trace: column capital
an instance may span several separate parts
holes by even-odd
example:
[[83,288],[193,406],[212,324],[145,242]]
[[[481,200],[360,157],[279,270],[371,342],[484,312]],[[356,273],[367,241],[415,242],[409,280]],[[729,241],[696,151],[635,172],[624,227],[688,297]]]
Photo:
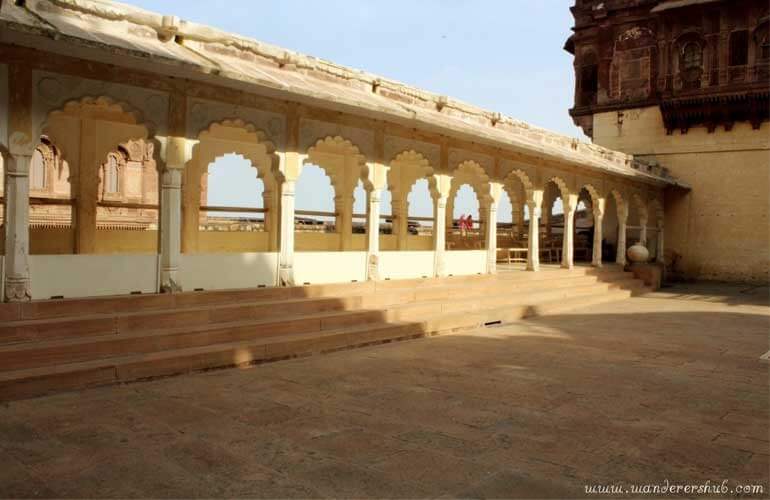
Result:
[[32,155],[24,153],[25,154],[10,154],[4,155],[5,160],[5,171],[9,176],[16,177],[27,177],[29,174]]

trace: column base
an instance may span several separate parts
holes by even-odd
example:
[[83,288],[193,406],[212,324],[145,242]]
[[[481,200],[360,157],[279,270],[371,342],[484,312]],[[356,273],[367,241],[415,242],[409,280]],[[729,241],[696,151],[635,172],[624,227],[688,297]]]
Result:
[[279,286],[288,287],[295,286],[295,283],[293,271],[293,267],[279,267]]
[[379,270],[379,256],[376,254],[370,254],[367,259],[367,280],[371,281],[375,281],[380,279]]
[[28,278],[20,278],[6,277],[5,288],[5,302],[23,302],[31,300],[30,281]]

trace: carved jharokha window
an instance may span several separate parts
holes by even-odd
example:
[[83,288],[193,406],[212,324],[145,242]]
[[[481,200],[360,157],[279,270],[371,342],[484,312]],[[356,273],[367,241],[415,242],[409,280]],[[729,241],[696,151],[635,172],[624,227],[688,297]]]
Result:
[[33,191],[41,191],[45,189],[46,185],[46,162],[43,153],[37,148],[32,155],[30,166],[30,189]]
[[748,64],[748,41],[749,43],[748,31],[744,30],[732,32],[729,41],[729,66],[743,66]]
[[598,90],[598,64],[596,56],[592,51],[583,56],[583,59],[579,74],[581,94],[580,97],[580,105],[586,105],[595,104]]
[[768,22],[765,22],[756,29],[755,34],[755,39],[757,47],[757,59],[761,62],[765,63],[770,61],[770,31]]
[[119,163],[118,158],[111,153],[105,166],[104,195],[118,195],[120,186],[119,183]]
[[684,44],[681,54],[680,66],[681,70],[680,72],[684,88],[696,88],[700,86],[700,81],[703,70],[702,66],[703,62],[702,48],[699,43],[692,41]]

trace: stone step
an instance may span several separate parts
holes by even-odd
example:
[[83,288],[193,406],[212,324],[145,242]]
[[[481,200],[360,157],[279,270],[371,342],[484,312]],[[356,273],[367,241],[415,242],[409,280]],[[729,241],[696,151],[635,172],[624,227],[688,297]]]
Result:
[[[200,324],[221,323],[239,320],[262,319],[286,315],[338,310],[353,310],[363,308],[384,307],[419,300],[451,299],[459,294],[465,297],[516,290],[525,287],[530,290],[536,290],[542,287],[556,288],[596,282],[597,277],[580,273],[533,281],[525,280],[465,280],[461,283],[441,286],[385,287],[382,291],[366,294],[348,294],[337,297],[299,298],[253,302],[246,302],[186,305],[175,308],[154,309],[145,311],[108,314],[95,314],[42,319],[4,322],[0,325],[0,345],[60,338],[84,337],[126,333],[158,328]],[[621,279],[628,279],[627,273],[620,273]]]
[[[61,339],[0,346],[0,371],[4,371],[43,366],[50,364],[75,362],[129,353],[136,354],[274,335],[318,332],[350,325],[371,323],[381,321],[418,321],[426,317],[456,312],[468,312],[502,306],[526,305],[574,296],[605,292],[609,290],[609,284],[593,282],[577,286],[540,289],[505,290],[502,294],[485,294],[420,301],[413,301],[391,305],[387,310],[327,311],[310,314],[285,314],[270,319],[258,318],[240,319],[217,323],[208,323],[202,316],[197,322],[159,323],[150,330],[81,338]],[[635,280],[629,280],[628,285],[633,285]]]
[[609,289],[583,295],[556,298],[537,304],[506,305],[479,309],[472,312],[462,311],[445,312],[412,322],[398,321],[379,322],[323,331],[276,335],[246,340],[176,348],[157,352],[125,355],[102,359],[14,370],[0,373],[0,400],[24,398],[62,390],[129,381],[219,367],[235,366],[318,353],[388,341],[445,333],[495,322],[509,322],[540,315],[550,314],[604,302],[623,299],[635,292],[644,292],[644,286],[637,286],[630,290],[620,289],[609,283]]

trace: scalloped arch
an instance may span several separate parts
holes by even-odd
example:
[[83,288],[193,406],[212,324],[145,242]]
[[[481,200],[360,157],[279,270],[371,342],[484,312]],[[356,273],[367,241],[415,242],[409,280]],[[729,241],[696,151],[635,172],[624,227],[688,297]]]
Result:
[[330,136],[317,140],[315,144],[308,149],[307,154],[309,158],[318,153],[328,153],[348,155],[355,157],[361,164],[365,163],[365,157],[361,152],[359,148],[349,140],[339,136]]
[[[270,141],[265,133],[252,124],[239,119],[226,119],[211,122],[207,128],[199,133],[197,142],[193,145],[190,163],[197,162],[204,173],[208,171],[208,167],[227,154],[233,154],[249,162],[257,172],[257,177],[263,181],[272,180],[277,169],[278,160],[274,144]],[[214,151],[208,151],[206,157],[201,156],[201,151],[208,141],[215,143],[241,142],[243,144],[251,144],[263,147],[265,151],[264,155],[256,155],[237,147],[227,147]],[[227,130],[236,129],[243,135],[239,138],[227,137]]]
[[49,126],[49,121],[51,117],[57,114],[65,114],[82,113],[87,107],[104,106],[114,111],[118,111],[132,120],[127,123],[143,126],[147,132],[146,136],[141,138],[147,138],[153,135],[154,131],[150,129],[150,125],[144,122],[142,113],[127,102],[115,99],[109,96],[84,96],[79,98],[67,100],[61,107],[52,110],[48,112],[41,127],[41,135],[46,135],[46,131]]
[[257,127],[252,122],[247,122],[239,118],[230,118],[221,120],[215,120],[209,123],[207,127],[198,133],[198,141],[208,138],[217,139],[227,139],[223,138],[215,137],[216,133],[222,128],[240,129],[248,135],[253,135],[255,142],[265,146],[268,154],[275,153],[276,148],[274,143],[270,139],[266,133]]
[[489,183],[489,176],[481,165],[477,162],[473,160],[465,160],[459,164],[454,170],[452,174],[453,176],[464,173],[472,176],[475,175],[479,177],[482,183]]
[[513,169],[505,178],[503,182],[504,185],[513,185],[513,182],[517,180],[521,183],[524,189],[525,194],[529,199],[533,190],[534,186],[528,174],[524,171],[520,169]]
[[551,176],[548,180],[544,185],[544,189],[548,183],[553,182],[558,188],[560,192],[563,202],[566,203],[566,198],[570,195],[570,191],[568,186],[565,180],[558,176]]

